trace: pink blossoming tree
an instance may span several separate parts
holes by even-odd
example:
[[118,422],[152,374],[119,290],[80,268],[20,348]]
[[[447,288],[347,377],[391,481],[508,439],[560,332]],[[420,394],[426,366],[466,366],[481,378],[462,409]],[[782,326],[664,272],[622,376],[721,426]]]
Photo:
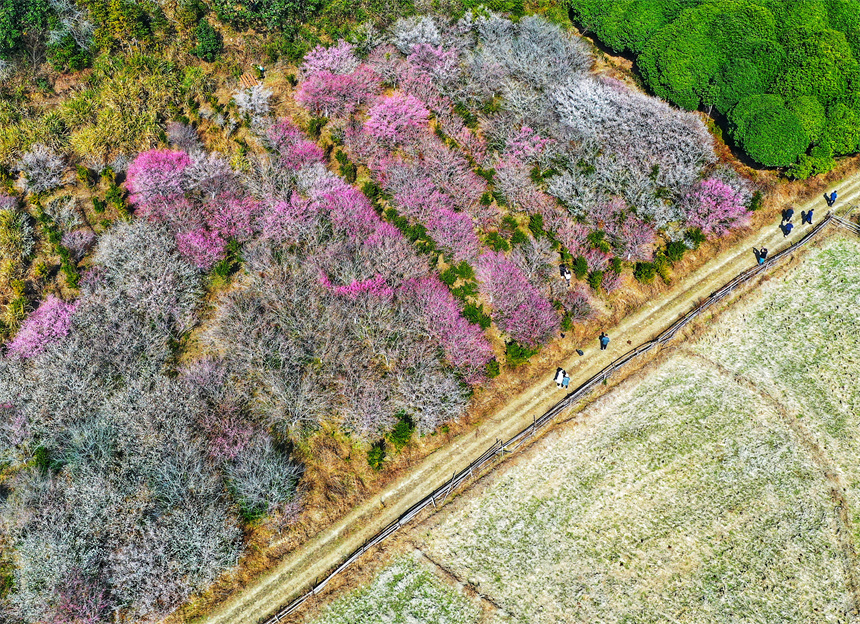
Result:
[[369,110],[367,119],[364,123],[364,129],[370,136],[391,146],[413,143],[421,131],[426,130],[429,117],[429,112],[422,102],[413,96],[400,93],[396,93],[381,100]]
[[518,343],[532,347],[541,345],[548,341],[559,328],[559,318],[549,302],[528,280],[516,265],[499,252],[487,252],[478,258],[476,273],[481,283],[481,291],[486,294],[493,307],[493,317],[498,327]]
[[398,291],[398,297],[406,300],[419,311],[424,321],[424,329],[435,339],[441,342],[448,361],[463,372],[465,380],[472,385],[485,379],[486,364],[493,358],[493,352],[481,329],[465,320],[462,315],[459,305],[450,292],[436,277],[427,277],[405,281]]
[[324,71],[334,74],[351,74],[361,63],[355,55],[355,46],[342,40],[335,45],[327,48],[321,45],[308,52],[301,67],[302,75],[307,76]]
[[76,303],[67,303],[50,294],[41,304],[24,322],[13,340],[7,344],[7,353],[24,358],[34,357],[42,353],[48,345],[58,341],[68,335],[76,307]]
[[744,197],[742,192],[733,188],[721,180],[714,178],[702,181],[698,184],[687,198],[685,204],[687,223],[693,227],[699,227],[703,233],[710,235],[721,236],[733,228],[748,225],[750,215],[744,203]]
[[126,186],[131,193],[131,201],[136,204],[145,205],[160,201],[164,201],[182,195],[184,191],[184,171],[191,164],[191,160],[186,152],[161,149],[143,152],[137,156],[128,167],[126,182]]
[[368,67],[362,66],[350,74],[337,74],[324,70],[311,74],[300,86],[296,94],[296,101],[315,115],[329,117],[346,117],[373,98],[380,90],[379,78]]

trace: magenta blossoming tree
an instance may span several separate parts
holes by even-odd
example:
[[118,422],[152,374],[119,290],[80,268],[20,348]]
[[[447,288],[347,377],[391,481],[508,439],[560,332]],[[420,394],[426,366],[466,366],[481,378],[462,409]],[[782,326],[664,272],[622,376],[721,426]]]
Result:
[[653,228],[634,215],[628,215],[622,225],[613,233],[616,237],[620,254],[626,261],[650,261],[653,257],[653,246],[656,239],[656,234]]
[[303,133],[288,119],[281,119],[270,127],[265,135],[269,143],[277,153],[279,165],[288,169],[297,170],[307,165],[323,162],[325,158],[323,150],[315,143],[307,139]]
[[467,383],[474,384],[485,379],[486,364],[493,358],[493,352],[481,329],[465,320],[462,316],[459,305],[450,292],[436,277],[427,277],[405,281],[398,291],[398,297],[404,299],[416,310],[423,322],[423,328],[435,339],[441,342],[449,363],[461,370]]
[[445,84],[457,77],[460,71],[458,50],[454,48],[446,50],[441,46],[434,46],[428,43],[420,43],[412,46],[412,51],[407,57],[407,61],[414,71],[427,74],[435,81]]
[[177,248],[180,254],[201,270],[208,270],[222,257],[226,247],[226,241],[215,232],[204,228],[178,233],[176,237]]
[[464,213],[456,213],[445,209],[437,210],[435,215],[426,221],[428,232],[439,247],[448,253],[456,260],[473,260],[479,253],[481,244],[475,232],[471,217]]
[[389,287],[385,277],[381,275],[378,275],[373,278],[361,281],[355,281],[348,285],[333,288],[335,293],[353,299],[365,294],[382,298],[390,298],[393,294],[393,289]]
[[518,343],[532,347],[541,345],[548,341],[559,328],[559,319],[551,304],[528,280],[516,265],[499,252],[487,252],[479,257],[476,270],[477,276],[481,283],[481,292],[486,295],[493,307],[493,318],[499,327]]
[[523,126],[520,130],[518,134],[508,139],[506,147],[506,152],[513,157],[525,163],[531,163],[542,155],[548,146],[553,144],[555,140],[542,138],[537,132],[528,126]]
[[367,119],[364,123],[365,132],[376,139],[392,146],[407,144],[414,142],[420,132],[426,128],[429,117],[429,112],[422,102],[413,96],[399,93],[385,97],[369,110]]
[[748,224],[750,216],[749,212],[744,204],[744,197],[742,192],[733,188],[722,180],[712,178],[699,182],[687,198],[685,204],[687,223],[693,227],[699,227],[703,233],[710,235],[721,236],[733,228]]
[[34,357],[42,353],[48,345],[58,341],[68,335],[76,307],[76,303],[67,303],[50,294],[41,304],[24,322],[13,340],[7,344],[7,350],[10,355],[14,355],[24,358]]
[[143,152],[136,157],[129,166],[127,173],[126,185],[131,194],[131,201],[136,204],[147,205],[159,201],[163,201],[182,195],[184,191],[184,181],[183,172],[191,164],[191,160],[186,152],[162,149]]
[[336,74],[325,70],[313,73],[301,84],[296,94],[296,101],[314,114],[327,117],[340,117],[347,116],[373,98],[380,90],[379,78],[368,67],[362,66],[350,74]]

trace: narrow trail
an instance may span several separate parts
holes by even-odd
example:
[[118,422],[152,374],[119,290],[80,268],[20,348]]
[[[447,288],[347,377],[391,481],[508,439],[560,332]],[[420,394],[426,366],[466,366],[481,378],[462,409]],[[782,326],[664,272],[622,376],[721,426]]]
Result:
[[724,377],[733,381],[761,398],[776,411],[785,426],[789,429],[829,484],[831,498],[834,505],[836,536],[842,556],[847,589],[852,599],[846,614],[850,622],[857,622],[860,615],[860,571],[855,543],[853,537],[843,475],[838,470],[825,451],[796,415],[792,413],[765,389],[747,377],[738,374],[710,358],[685,347],[678,351],[703,363]]
[[[209,624],[252,624],[262,621],[312,586],[316,580],[338,565],[351,553],[435,488],[448,481],[453,474],[465,468],[497,440],[511,437],[556,404],[565,394],[552,381],[556,366],[564,366],[571,378],[571,387],[577,387],[604,368],[628,348],[627,341],[634,345],[645,343],[686,313],[704,298],[755,262],[751,247],[767,247],[772,254],[801,238],[810,227],[796,225],[792,234],[784,239],[777,219],[770,226],[751,233],[732,247],[715,256],[672,288],[625,318],[609,331],[612,341],[606,351],[598,351],[596,343],[582,346],[587,352],[583,358],[574,353],[565,361],[552,363],[545,372],[545,380],[536,382],[483,422],[478,430],[461,435],[429,455],[377,495],[359,505],[341,519],[285,556],[279,564],[213,610],[202,622]],[[855,174],[834,186],[839,192],[838,206],[860,202],[860,174]],[[806,203],[795,205],[795,224],[799,223],[800,211],[815,208],[817,224],[828,211],[822,195]]]

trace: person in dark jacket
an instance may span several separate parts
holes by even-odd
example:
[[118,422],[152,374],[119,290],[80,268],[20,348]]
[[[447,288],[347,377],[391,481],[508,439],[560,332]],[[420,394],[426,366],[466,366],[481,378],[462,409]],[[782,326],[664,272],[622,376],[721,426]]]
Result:
[[790,223],[793,217],[794,213],[793,208],[789,207],[782,211],[782,223]]
[[606,350],[610,341],[610,338],[603,332],[602,331],[599,337],[599,341],[601,350]]
[[813,212],[814,209],[810,209],[809,211],[801,213],[802,220],[802,224],[812,224]]
[[763,264],[767,256],[768,250],[765,248],[759,249],[753,248],[754,254],[758,264]]
[[837,192],[834,190],[830,195],[829,199],[828,204],[831,208],[835,203],[837,198]]
[[781,231],[782,230],[784,237],[790,236],[789,235],[793,228],[793,224],[789,223],[785,223],[785,224],[780,226]]

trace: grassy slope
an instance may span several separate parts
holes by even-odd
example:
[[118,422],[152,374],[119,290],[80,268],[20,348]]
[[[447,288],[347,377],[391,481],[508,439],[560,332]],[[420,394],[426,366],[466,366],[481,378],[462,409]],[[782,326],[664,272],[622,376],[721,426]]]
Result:
[[850,238],[836,238],[811,253],[800,267],[783,278],[763,285],[758,299],[753,305],[731,310],[720,323],[724,331],[712,333],[697,344],[697,351],[750,380],[781,403],[790,414],[798,417],[811,442],[821,448],[837,471],[844,476],[855,543],[860,537],[860,442],[856,434],[860,425],[860,384],[856,381],[860,363],[860,281],[857,277],[860,266],[860,241]]
[[813,622],[840,621],[846,596],[838,548],[832,534],[833,512],[824,478],[781,425],[773,409],[749,391],[687,357],[676,357],[636,386],[630,382],[592,409],[601,422],[596,428],[567,430],[547,439],[530,461],[508,470],[485,493],[445,519],[427,538],[430,555],[443,559],[459,577],[475,583],[525,622],[561,622],[573,619],[607,622],[724,622],[733,620]]
[[407,556],[397,560],[381,572],[369,586],[346,595],[328,606],[314,624],[378,624],[383,622],[393,624],[476,624],[480,617],[480,609],[461,593],[446,584],[413,558]]

